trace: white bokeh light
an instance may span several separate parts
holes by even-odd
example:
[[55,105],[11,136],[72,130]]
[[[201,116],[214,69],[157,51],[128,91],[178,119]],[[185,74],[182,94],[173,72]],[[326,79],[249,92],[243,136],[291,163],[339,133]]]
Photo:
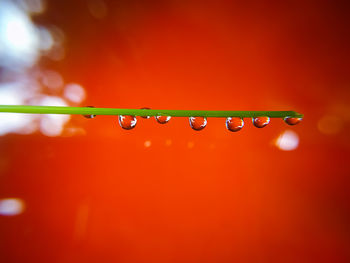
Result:
[[286,151],[290,151],[294,150],[298,147],[299,143],[299,137],[297,133],[292,130],[286,130],[280,134],[275,143],[276,146],[281,150]]
[[45,86],[52,90],[57,90],[61,88],[63,86],[64,82],[62,77],[58,72],[51,70],[46,70],[42,72],[42,81]]
[[[46,1],[42,0],[0,0],[0,69],[3,78],[0,82],[0,104],[7,105],[27,105],[60,106],[68,106],[68,101],[78,103],[82,101],[85,97],[85,90],[78,83],[71,86],[67,85],[68,89],[64,91],[65,93],[65,98],[57,97],[62,94],[62,89],[65,85],[64,80],[60,73],[49,69],[43,70],[37,63],[43,55],[53,60],[59,60],[64,58],[64,32],[60,29],[53,25],[47,26],[36,25],[31,18],[31,14],[38,14],[44,12],[46,8]],[[57,136],[61,135],[65,125],[70,120],[70,115],[56,115],[4,113],[0,113],[0,136],[11,133],[24,134],[28,134],[33,133],[39,130],[45,135],[50,136]]]
[[[41,118],[40,125],[40,130],[44,135],[52,137],[53,136],[59,136],[62,132],[65,124],[69,121],[70,117],[70,115],[62,114],[46,114]],[[59,97],[50,96],[46,96],[41,100],[40,105],[45,106],[67,106],[66,102],[61,98]]]
[[18,198],[3,198],[5,199],[0,199],[0,215],[5,216],[13,216],[21,214],[24,211],[25,205],[23,200]]
[[21,7],[27,12],[33,14],[38,14],[44,12],[46,7],[46,2],[41,0],[17,0]]
[[40,39],[35,26],[25,12],[16,6],[13,2],[5,0],[0,0],[0,48],[0,65],[11,66],[15,66],[21,65],[21,67],[30,67],[36,62],[39,56],[39,45]]
[[78,103],[82,102],[85,98],[86,96],[84,88],[80,85],[75,83],[70,83],[65,86],[64,95],[64,97],[73,102]]

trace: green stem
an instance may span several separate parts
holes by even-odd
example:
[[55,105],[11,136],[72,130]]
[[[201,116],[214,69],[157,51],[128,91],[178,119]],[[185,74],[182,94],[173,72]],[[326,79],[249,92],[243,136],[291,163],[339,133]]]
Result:
[[214,111],[192,110],[166,110],[144,109],[127,109],[105,108],[77,107],[48,106],[39,106],[17,105],[0,105],[0,112],[15,113],[47,114],[67,114],[90,115],[123,115],[146,116],[162,116],[185,117],[194,117],[198,116],[205,117],[254,117],[265,116],[273,118],[296,117],[303,117],[303,115],[294,111]]

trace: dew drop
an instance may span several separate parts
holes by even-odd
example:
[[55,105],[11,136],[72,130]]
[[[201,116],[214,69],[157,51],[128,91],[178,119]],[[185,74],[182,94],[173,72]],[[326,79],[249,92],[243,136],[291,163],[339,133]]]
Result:
[[157,116],[155,117],[158,123],[162,124],[166,124],[171,118],[171,116]]
[[[96,115],[82,115],[86,118],[91,119],[96,117]],[[89,108],[94,108],[94,106],[85,106]]]
[[190,116],[189,121],[191,128],[197,131],[199,131],[205,128],[207,124],[207,119],[204,117],[191,117]]
[[135,127],[137,122],[137,120],[135,116],[127,115],[119,115],[119,122],[120,126],[124,129],[129,130]]
[[[140,116],[141,118],[148,119],[151,117],[149,116]],[[149,110],[152,108],[144,107],[140,109],[144,110]]]
[[242,129],[244,125],[244,122],[242,118],[238,117],[228,117],[226,120],[226,127],[229,131],[236,132]]
[[268,117],[255,117],[254,119],[253,117],[253,122],[254,126],[258,128],[262,128],[268,125],[270,121],[270,118]]
[[294,117],[285,117],[284,119],[285,123],[287,123],[289,125],[295,125],[301,122],[302,120],[302,118]]

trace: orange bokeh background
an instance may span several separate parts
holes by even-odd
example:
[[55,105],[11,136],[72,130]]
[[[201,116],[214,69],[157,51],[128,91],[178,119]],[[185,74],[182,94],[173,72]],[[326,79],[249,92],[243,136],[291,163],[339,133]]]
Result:
[[[349,194],[350,120],[349,24],[346,9],[335,2],[303,1],[272,2],[190,1],[105,1],[106,13],[101,19],[91,15],[85,1],[47,1],[47,12],[33,19],[39,23],[54,24],[62,29],[66,37],[66,58],[57,62],[43,60],[41,65],[55,68],[66,80],[81,83],[88,93],[84,104],[98,107],[211,110],[295,110],[305,115],[304,122],[290,128],[280,119],[272,119],[267,128],[257,129],[246,118],[244,128],[238,133],[227,132],[224,119],[209,118],[207,127],[200,132],[192,131],[186,118],[172,118],[168,124],[160,125],[153,119],[139,119],[135,129],[128,131],[119,128],[117,117],[99,116],[90,120],[74,115],[67,126],[80,126],[86,132],[75,136],[46,137],[40,134],[26,135],[8,135],[1,138],[0,197],[17,197],[24,200],[26,208],[23,214],[13,217],[0,217],[0,252],[3,262],[266,262],[350,262]],[[283,152],[275,144],[276,137],[289,128],[297,133],[300,141],[297,149]],[[339,130],[320,126],[320,119],[331,115],[340,119]]]

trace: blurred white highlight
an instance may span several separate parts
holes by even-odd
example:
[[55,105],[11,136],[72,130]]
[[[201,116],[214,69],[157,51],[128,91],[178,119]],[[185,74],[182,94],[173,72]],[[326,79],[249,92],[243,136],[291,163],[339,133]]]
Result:
[[79,84],[71,83],[72,84],[67,84],[65,87],[64,94],[65,98],[73,102],[78,103],[82,102],[85,98],[86,95],[85,92],[84,88],[80,85]]
[[57,90],[61,87],[62,87],[64,82],[62,77],[58,72],[51,70],[47,70],[43,72],[42,81],[44,85],[53,90]]
[[25,206],[24,201],[18,198],[6,198],[4,199],[0,199],[0,215],[5,216],[13,216],[21,214],[24,210]]
[[299,137],[297,133],[292,130],[286,130],[280,134],[275,143],[276,146],[281,150],[286,151],[290,151],[294,150],[298,147],[299,143]]
[[[25,128],[33,129],[33,125],[32,124],[35,118],[34,115],[25,114],[5,113],[0,113],[0,136],[15,131],[19,133],[26,133],[29,131]],[[11,84],[6,85],[0,86],[0,104],[14,105],[23,103],[23,97],[20,95],[24,95],[20,91],[21,88],[20,85]]]
[[26,12],[34,14],[38,14],[43,12],[45,11],[46,3],[41,0],[17,0],[21,7],[25,9]]
[[[0,0],[0,70],[2,79],[0,81],[0,104],[9,105],[27,105],[68,106],[68,104],[64,99],[57,96],[61,94],[61,89],[64,85],[63,77],[57,72],[52,70],[42,70],[36,64],[41,56],[46,56],[54,60],[59,60],[64,58],[64,33],[58,28],[54,26],[45,27],[34,24],[31,18],[32,14],[44,13],[47,3],[43,0]],[[65,125],[71,117],[67,115],[18,114],[14,113],[0,113],[0,136],[10,133],[30,134],[39,130],[45,135],[50,136],[57,136],[61,135]],[[85,97],[85,92],[83,88],[77,84],[73,84],[77,86],[67,88],[64,92],[67,99],[75,103],[81,102]],[[44,93],[49,89],[49,95]]]
[[[54,136],[58,136],[62,133],[64,125],[69,121],[70,117],[70,115],[60,114],[46,114],[41,118],[40,125],[40,130],[44,135],[52,137]],[[47,96],[41,101],[40,105],[45,106],[67,106],[66,102],[62,99],[59,97]]]

